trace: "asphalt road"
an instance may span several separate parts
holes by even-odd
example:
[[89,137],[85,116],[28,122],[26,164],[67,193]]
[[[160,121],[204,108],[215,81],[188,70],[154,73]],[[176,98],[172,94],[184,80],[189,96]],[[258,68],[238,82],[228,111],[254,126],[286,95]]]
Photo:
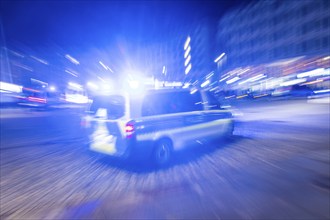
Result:
[[49,112],[20,112],[7,116],[3,111],[1,117],[1,142],[0,219],[106,219],[110,218],[192,219],[330,219],[330,213],[329,120],[329,104],[321,103],[309,103],[302,101],[252,102],[242,102],[234,105],[237,122],[233,140],[212,144],[201,144],[196,148],[175,155],[175,159],[169,168],[160,170],[155,169],[147,164],[137,164],[101,156],[88,151],[86,147],[87,140],[79,126],[81,112],[76,110],[61,110]]

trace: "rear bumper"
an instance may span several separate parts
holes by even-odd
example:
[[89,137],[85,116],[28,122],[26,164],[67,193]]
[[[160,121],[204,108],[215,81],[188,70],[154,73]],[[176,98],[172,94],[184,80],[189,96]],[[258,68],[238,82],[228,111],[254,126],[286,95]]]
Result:
[[131,160],[148,160],[151,156],[152,150],[154,145],[152,141],[137,142],[133,140],[124,140],[126,146],[127,146],[125,150],[121,150],[120,152],[116,150],[116,146],[105,145],[101,147],[99,146],[100,147],[95,146],[95,143],[91,142],[89,144],[89,150],[102,154],[108,155],[114,157]]

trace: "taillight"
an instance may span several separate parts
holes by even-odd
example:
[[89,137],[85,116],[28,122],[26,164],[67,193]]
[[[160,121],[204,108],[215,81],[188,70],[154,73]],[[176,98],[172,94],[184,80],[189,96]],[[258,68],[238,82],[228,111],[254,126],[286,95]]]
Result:
[[135,131],[135,128],[134,121],[131,121],[127,123],[125,127],[125,131],[126,135],[127,138],[131,138],[133,135]]
[[32,97],[30,96],[27,98],[29,101],[43,103],[47,103],[47,100],[43,98]]

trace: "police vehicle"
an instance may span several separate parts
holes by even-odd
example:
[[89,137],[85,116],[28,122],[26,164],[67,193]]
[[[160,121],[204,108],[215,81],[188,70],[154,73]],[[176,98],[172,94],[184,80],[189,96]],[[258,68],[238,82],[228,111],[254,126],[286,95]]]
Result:
[[89,145],[90,150],[113,156],[143,158],[152,160],[157,165],[162,166],[168,164],[174,151],[180,150],[199,140],[203,140],[207,139],[211,140],[228,135],[231,135],[233,131],[233,120],[231,112],[227,110],[221,109],[217,99],[208,92],[204,91],[185,89],[153,89],[145,91],[143,94],[129,93],[124,91],[95,97],[88,111],[88,115],[83,118],[83,126],[85,127],[90,140]]

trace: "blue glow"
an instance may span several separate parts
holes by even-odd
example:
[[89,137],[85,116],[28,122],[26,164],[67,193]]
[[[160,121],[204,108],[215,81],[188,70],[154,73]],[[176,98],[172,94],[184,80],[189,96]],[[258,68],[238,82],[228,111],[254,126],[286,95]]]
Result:
[[99,88],[95,83],[89,82],[88,81],[87,86],[91,89],[96,90],[100,89]]
[[136,80],[131,80],[130,82],[129,80],[129,85],[132,89],[136,89],[139,88],[140,84],[140,82]]
[[56,91],[56,87],[54,86],[50,86],[49,90],[52,91]]

